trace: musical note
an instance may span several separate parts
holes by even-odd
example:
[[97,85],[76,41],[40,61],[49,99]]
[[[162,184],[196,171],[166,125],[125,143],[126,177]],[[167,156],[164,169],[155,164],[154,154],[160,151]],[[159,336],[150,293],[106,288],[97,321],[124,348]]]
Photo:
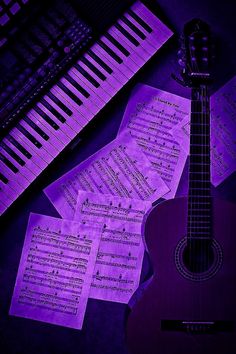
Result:
[[126,108],[119,132],[129,131],[131,135],[136,141],[139,146],[151,163],[153,170],[157,172],[169,188],[170,191],[164,197],[165,199],[174,198],[179,182],[187,157],[187,153],[183,150],[170,132],[173,127],[179,124],[184,118],[189,116],[190,102],[188,99],[144,85],[139,84],[134,90]]
[[91,226],[73,221],[64,220],[36,214],[31,214],[29,220],[20,263],[10,309],[10,314],[78,329],[82,328],[83,321],[88,297],[92,280],[94,267],[100,239],[97,236],[97,230],[102,229],[98,224],[95,229]]
[[101,225],[97,229],[97,236],[100,240],[99,249],[97,255],[89,297],[102,300],[127,303],[139,285],[144,249],[141,234],[141,226],[144,216],[151,207],[151,202],[132,199],[109,195],[99,194],[83,191],[78,191],[77,205],[75,215],[75,220],[94,227]]
[[133,198],[143,200],[155,201],[167,193],[169,190],[165,183],[151,167],[151,164],[129,133],[124,133],[103,148],[50,185],[44,191],[45,193],[58,211],[62,217],[70,219],[74,217],[78,193],[79,190],[84,190],[90,192],[105,194],[127,198]]

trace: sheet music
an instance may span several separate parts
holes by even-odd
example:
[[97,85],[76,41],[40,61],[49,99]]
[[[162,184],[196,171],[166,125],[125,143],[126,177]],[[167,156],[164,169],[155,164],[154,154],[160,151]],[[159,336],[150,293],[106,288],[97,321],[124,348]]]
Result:
[[79,191],[75,216],[76,221],[84,222],[87,225],[102,225],[98,229],[98,239],[101,239],[97,256],[90,293],[89,297],[97,299],[124,303],[128,303],[132,295],[138,287],[139,283],[142,265],[144,250],[141,233],[141,226],[144,216],[149,208],[151,208],[151,202],[124,198],[109,195],[97,194],[89,192]]
[[10,314],[18,316],[78,329],[82,328],[83,321],[87,303],[99,242],[100,241],[97,237],[97,231],[91,227],[80,223],[36,214],[31,214],[29,220],[24,244],[10,310]]
[[170,189],[169,193],[165,195],[165,199],[174,197],[183,171],[187,156],[187,152],[180,148],[179,144],[174,138],[170,131],[175,125],[180,123],[184,118],[189,116],[190,108],[190,102],[188,99],[145,85],[140,84],[135,89],[128,103],[120,128],[119,133],[127,129],[136,141],[151,163],[153,168],[161,177]]
[[150,162],[138,147],[134,139],[132,139],[129,133],[124,133],[90,157],[43,190],[63,218],[73,219],[77,201],[78,191],[83,190],[98,193],[116,195],[122,197],[153,201],[158,199],[168,192],[168,187],[153,169],[152,171]]
[[[211,162],[212,166],[211,175],[212,182],[214,186],[218,185],[232,173],[236,170],[236,91],[236,76],[225,85],[212,95],[211,100]],[[181,145],[185,152],[189,152],[190,121],[189,116],[174,128],[172,132]]]

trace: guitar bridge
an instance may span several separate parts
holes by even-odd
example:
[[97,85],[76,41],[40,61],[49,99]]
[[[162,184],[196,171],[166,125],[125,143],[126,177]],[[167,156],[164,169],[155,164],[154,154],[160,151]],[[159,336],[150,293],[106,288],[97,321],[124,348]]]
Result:
[[166,331],[177,331],[195,334],[211,334],[219,332],[229,332],[234,330],[234,321],[195,321],[173,320],[161,320],[161,330]]

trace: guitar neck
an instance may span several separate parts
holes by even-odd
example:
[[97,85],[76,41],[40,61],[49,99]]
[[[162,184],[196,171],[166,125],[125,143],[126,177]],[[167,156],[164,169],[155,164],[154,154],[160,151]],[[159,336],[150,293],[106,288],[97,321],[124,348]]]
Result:
[[191,115],[190,138],[190,154],[189,177],[188,215],[188,238],[211,238],[211,206],[210,157],[210,104],[207,85],[202,85],[192,89]]

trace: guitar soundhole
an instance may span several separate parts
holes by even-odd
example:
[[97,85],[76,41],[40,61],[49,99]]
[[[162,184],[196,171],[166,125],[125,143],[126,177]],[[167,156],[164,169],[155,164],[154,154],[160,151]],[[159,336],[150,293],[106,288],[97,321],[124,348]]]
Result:
[[201,242],[197,243],[197,242],[189,247],[187,244],[187,238],[183,238],[178,244],[175,251],[175,263],[178,270],[182,276],[191,280],[196,281],[201,281],[206,280],[214,276],[218,271],[221,267],[223,259],[222,251],[220,246],[215,239],[212,239],[210,243],[203,246]]

